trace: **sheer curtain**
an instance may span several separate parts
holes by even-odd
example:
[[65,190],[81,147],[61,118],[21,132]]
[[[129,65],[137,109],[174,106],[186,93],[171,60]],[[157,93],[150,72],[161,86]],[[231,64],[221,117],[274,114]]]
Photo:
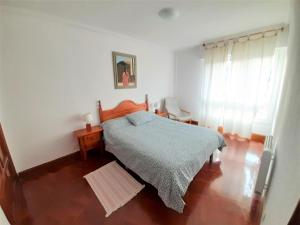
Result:
[[221,43],[217,46],[209,47],[206,49],[205,62],[205,72],[201,84],[201,107],[200,118],[204,125],[215,128],[222,127],[226,133],[240,134],[240,136],[249,138],[253,132],[253,125],[258,122],[265,132],[271,131],[273,118],[276,112],[279,97],[284,73],[286,53],[286,48],[277,46],[279,37],[282,32],[277,33],[267,32],[269,33],[254,35],[249,37],[241,38],[235,42]]
[[223,111],[223,103],[222,105],[223,97],[223,83],[226,76],[226,72],[225,68],[228,57],[228,50],[224,43],[220,43],[216,48],[207,49],[205,57],[205,64],[204,75],[201,80],[201,90],[200,117],[200,121],[204,121],[206,126],[209,126],[217,129],[220,123],[220,116]]

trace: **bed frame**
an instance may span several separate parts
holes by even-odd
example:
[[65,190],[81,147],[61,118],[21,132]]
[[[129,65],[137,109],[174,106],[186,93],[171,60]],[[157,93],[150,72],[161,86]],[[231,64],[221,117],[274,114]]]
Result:
[[[111,109],[105,110],[102,109],[101,103],[100,99],[98,102],[99,108],[99,113],[100,123],[104,122],[108,120],[118,118],[134,112],[141,111],[143,110],[148,111],[149,109],[148,99],[148,95],[146,93],[145,98],[145,102],[143,103],[138,104],[131,100],[124,100],[121,102],[115,107]],[[211,154],[209,158],[209,162],[212,163],[213,161],[213,154]]]
[[141,111],[143,110],[148,111],[149,109],[148,100],[148,96],[146,93],[145,98],[145,102],[143,103],[138,104],[131,100],[124,100],[117,105],[116,107],[111,109],[105,110],[102,109],[101,103],[100,99],[98,102],[99,108],[99,113],[100,123],[101,123],[108,120],[118,118],[134,112]]

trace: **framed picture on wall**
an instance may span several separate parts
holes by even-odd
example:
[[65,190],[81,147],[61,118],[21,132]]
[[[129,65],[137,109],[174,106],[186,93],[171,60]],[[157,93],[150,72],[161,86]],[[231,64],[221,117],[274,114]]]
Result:
[[117,52],[112,52],[113,68],[114,75],[115,89],[137,88],[136,60],[136,56],[128,54]]

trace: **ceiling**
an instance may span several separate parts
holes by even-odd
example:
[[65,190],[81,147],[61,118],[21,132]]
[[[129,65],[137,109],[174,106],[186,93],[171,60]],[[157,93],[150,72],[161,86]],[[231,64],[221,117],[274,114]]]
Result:
[[[197,45],[204,41],[269,26],[288,22],[288,1],[280,0],[236,0],[184,1],[164,1],[146,0],[124,1],[76,0],[36,0],[32,1],[22,0],[0,0],[1,4],[24,8],[62,17],[69,20],[90,26],[93,26],[147,41],[153,42],[171,49],[177,49]],[[166,21],[161,19],[158,15],[158,11],[164,7],[172,7],[177,8],[180,12],[180,16],[175,20]]]

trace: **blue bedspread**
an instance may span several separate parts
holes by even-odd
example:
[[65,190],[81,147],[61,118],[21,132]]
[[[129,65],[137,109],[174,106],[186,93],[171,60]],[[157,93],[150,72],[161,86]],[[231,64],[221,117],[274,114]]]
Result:
[[218,133],[211,129],[187,124],[156,116],[154,120],[138,126],[133,125],[124,117],[108,121],[103,123],[106,150],[112,153],[127,167],[137,174],[144,180],[157,188],[159,194],[165,205],[179,212],[182,212],[185,204],[182,198],[185,194],[190,183],[212,153],[217,149],[222,149],[225,145],[223,137]]

